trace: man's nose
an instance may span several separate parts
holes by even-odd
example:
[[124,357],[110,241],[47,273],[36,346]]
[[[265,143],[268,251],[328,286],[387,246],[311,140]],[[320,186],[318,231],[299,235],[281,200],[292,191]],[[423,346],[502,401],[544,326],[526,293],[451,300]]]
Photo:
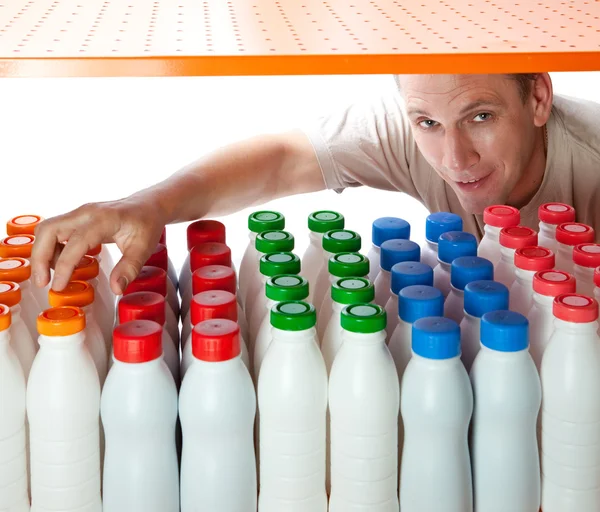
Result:
[[455,172],[459,172],[468,170],[476,164],[479,160],[479,156],[468,139],[458,131],[446,132],[444,143],[444,150],[443,165],[448,169]]

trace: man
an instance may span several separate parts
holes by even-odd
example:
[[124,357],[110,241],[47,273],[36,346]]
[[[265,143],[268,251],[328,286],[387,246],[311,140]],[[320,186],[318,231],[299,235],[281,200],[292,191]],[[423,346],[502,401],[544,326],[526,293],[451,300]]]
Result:
[[[537,207],[544,202],[562,202],[574,205],[580,221],[597,226],[600,214],[597,202],[600,178],[600,104],[553,96],[552,84],[548,73],[529,75],[410,75],[397,77],[400,94],[379,98],[365,105],[352,105],[340,113],[320,118],[311,132],[296,131],[272,136],[261,136],[226,147],[191,164],[163,182],[119,201],[85,205],[67,214],[47,220],[39,226],[32,256],[33,283],[44,287],[50,279],[49,267],[55,265],[54,289],[61,290],[69,280],[73,269],[89,248],[101,243],[115,242],[123,254],[111,276],[111,288],[118,294],[134,279],[154,247],[165,224],[223,215],[285,196],[316,191],[365,185],[382,189],[402,191],[420,200],[430,211],[450,211],[462,215],[466,229],[481,237],[483,226],[481,214],[487,205],[510,204],[521,209],[522,224],[537,227]],[[68,239],[65,249],[58,256],[57,243]]]

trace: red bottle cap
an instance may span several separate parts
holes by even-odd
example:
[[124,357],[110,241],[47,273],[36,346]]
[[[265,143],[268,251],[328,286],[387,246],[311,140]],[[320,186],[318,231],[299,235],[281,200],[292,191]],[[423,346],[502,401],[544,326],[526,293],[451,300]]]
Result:
[[532,271],[550,270],[554,268],[555,264],[555,256],[553,252],[545,247],[537,246],[518,248],[515,253],[514,263],[516,267],[523,270]]
[[218,221],[212,220],[199,220],[188,225],[187,230],[187,239],[188,251],[190,251],[194,246],[209,242],[225,243],[226,239],[226,230],[224,224]]
[[522,226],[505,227],[501,230],[499,238],[500,244],[504,247],[512,249],[517,249],[530,246],[537,246],[538,242],[538,237],[537,232],[530,228]]
[[161,233],[161,235],[159,241],[160,244],[166,245],[166,227],[164,227]]
[[145,264],[145,266],[151,266],[160,268],[166,271],[168,270],[168,253],[167,249],[165,245],[159,242],[156,247],[154,252],[148,259]]
[[541,295],[552,297],[568,293],[575,293],[576,287],[576,280],[571,274],[557,270],[544,270],[536,273],[533,280],[533,290]]
[[98,256],[101,253],[102,249],[102,245],[98,245],[96,246],[91,248],[87,251],[86,255],[96,257],[94,256]]
[[594,268],[600,266],[600,244],[590,243],[586,243],[584,244],[580,244],[574,247],[573,252],[573,260],[575,264],[589,268]]
[[231,267],[220,265],[211,265],[202,267],[195,271],[192,276],[192,290],[194,295],[205,291],[216,290],[223,290],[235,294],[236,292],[236,276],[235,272]]
[[558,226],[556,230],[556,240],[560,243],[570,246],[586,243],[593,243],[595,239],[595,232],[593,228],[587,225],[580,223],[563,223]]
[[202,267],[210,265],[222,265],[230,267],[231,265],[231,250],[227,245],[217,242],[207,242],[194,246],[190,252],[190,267],[193,272]]
[[195,357],[200,360],[210,362],[217,362],[226,361],[238,356],[241,352],[240,345],[240,332],[238,324],[230,320],[224,319],[214,319],[201,322],[195,326],[192,332],[192,352]]
[[595,299],[585,296],[572,293],[559,295],[555,298],[553,304],[553,313],[555,317],[566,322],[581,323],[595,322],[598,318],[598,304]]
[[161,326],[165,324],[165,298],[159,293],[147,291],[149,292],[135,292],[122,297],[118,302],[119,323],[124,323],[136,320],[148,320],[156,322]]
[[124,293],[126,295],[136,292],[144,291],[148,292],[150,291],[158,293],[164,297],[167,295],[167,275],[165,271],[157,267],[148,266],[144,266],[134,281],[131,282],[127,287]]
[[518,226],[520,222],[520,214],[519,210],[511,206],[499,205],[486,207],[483,215],[484,223],[494,227],[504,228],[507,227]]
[[191,321],[192,325],[196,325],[203,321],[213,319],[226,319],[237,322],[238,317],[236,296],[228,291],[218,290],[212,290],[199,293],[194,296],[191,303]]
[[541,205],[538,210],[538,217],[541,222],[553,225],[558,225],[564,223],[575,222],[576,214],[575,209],[569,205],[561,203],[547,203]]
[[162,355],[162,326],[155,322],[147,320],[134,320],[119,325],[114,329],[113,336],[113,346],[115,359],[127,363],[142,363],[152,361],[156,359]]

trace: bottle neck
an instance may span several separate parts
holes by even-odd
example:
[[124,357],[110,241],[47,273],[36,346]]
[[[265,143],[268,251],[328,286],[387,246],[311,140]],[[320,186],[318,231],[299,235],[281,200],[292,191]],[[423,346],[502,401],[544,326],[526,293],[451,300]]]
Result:
[[132,363],[121,361],[117,359],[113,356],[113,367],[120,368],[128,372],[139,372],[152,371],[161,365],[163,359],[162,355],[157,358],[153,360],[141,363]]
[[451,285],[451,292],[455,293],[457,295],[462,298],[464,297],[464,290],[461,290],[457,288],[453,285]]
[[547,312],[552,313],[553,303],[555,297],[543,295],[537,292],[533,292],[533,299],[535,304],[542,310]]
[[199,359],[194,356],[194,360],[193,364],[205,371],[219,372],[228,371],[233,368],[239,365],[241,359],[241,355],[237,355],[237,356],[231,359],[224,361],[210,362]]
[[481,320],[480,317],[478,317],[469,313],[465,310],[464,313],[464,318],[467,323],[476,325],[480,325]]
[[324,265],[325,263],[327,270],[328,268],[328,264],[329,260],[333,255],[334,257],[334,253],[332,253],[325,251],[322,247],[323,256],[324,260]]
[[95,321],[95,319],[93,311],[93,305],[89,305],[82,308],[82,309],[85,315],[87,323],[91,323]]
[[40,335],[39,340],[40,347],[48,348],[54,350],[64,350],[73,349],[83,344],[85,337],[84,332],[82,331],[73,335],[63,336],[50,336]]
[[574,246],[567,245],[562,243],[558,243],[558,252],[560,256],[569,260],[570,261],[572,261],[573,247]]
[[577,280],[582,281],[589,282],[589,283],[593,282],[594,272],[594,268],[590,268],[586,267],[576,264],[574,264],[574,274]]
[[317,248],[322,250],[322,240],[324,235],[323,233],[313,232],[311,231],[309,234],[309,240],[311,244],[316,246]]
[[332,301],[332,309],[333,313],[338,314],[336,315],[341,315],[342,310],[347,306],[347,304],[343,304],[335,301]]
[[416,364],[422,365],[433,368],[437,368],[441,366],[446,366],[450,364],[455,364],[460,361],[460,355],[451,358],[443,359],[433,359],[427,358],[417,354],[413,350],[412,357],[415,361]]
[[267,312],[270,312],[273,307],[280,302],[276,301],[275,301],[271,299],[267,298],[265,308]]
[[386,330],[374,333],[356,333],[348,331],[343,329],[344,342],[347,343],[358,346],[379,348],[380,345],[385,344],[386,338]]
[[501,351],[492,349],[481,343],[480,348],[482,353],[491,355],[497,360],[512,360],[524,357],[528,357],[529,347],[518,351]]
[[539,222],[539,234],[547,238],[554,240],[556,239],[556,231],[557,225],[554,225],[543,222]]
[[439,259],[439,256],[438,258],[438,262],[440,267],[445,271],[449,273],[450,273],[451,269],[451,263],[447,263]]
[[521,269],[517,267],[515,271],[516,278],[519,283],[528,287],[531,287],[536,272],[527,270]]
[[248,236],[251,246],[255,248],[255,241],[257,237],[258,233],[252,232],[254,231],[249,231]]
[[438,252],[438,243],[430,240],[426,238],[425,243],[426,245],[429,249],[437,254]]
[[10,329],[7,329],[0,331],[0,350],[4,351],[8,350],[8,348],[10,341]]
[[12,320],[11,321],[12,325],[13,324],[21,320],[21,313],[22,309],[20,305],[18,304],[10,308]]
[[287,331],[283,330],[273,327],[273,340],[286,343],[299,344],[309,342],[313,340],[316,335],[316,329],[314,328],[298,331]]
[[484,236],[489,239],[495,242],[499,242],[499,235],[502,228],[492,226],[488,225],[484,225]]
[[510,265],[514,265],[514,261],[515,249],[507,248],[503,246],[501,246],[501,260],[505,263]]
[[598,322],[596,321],[592,322],[580,323],[576,323],[564,321],[557,318],[555,318],[555,325],[556,331],[562,332],[566,334],[571,334],[585,336],[592,336],[597,338]]

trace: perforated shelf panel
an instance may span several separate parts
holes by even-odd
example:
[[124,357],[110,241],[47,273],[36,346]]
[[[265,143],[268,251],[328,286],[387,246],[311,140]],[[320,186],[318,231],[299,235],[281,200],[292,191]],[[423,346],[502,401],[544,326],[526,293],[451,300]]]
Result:
[[371,73],[466,73],[600,70],[600,0],[558,0],[443,0],[64,0],[0,0],[0,76],[147,76],[248,75]]

